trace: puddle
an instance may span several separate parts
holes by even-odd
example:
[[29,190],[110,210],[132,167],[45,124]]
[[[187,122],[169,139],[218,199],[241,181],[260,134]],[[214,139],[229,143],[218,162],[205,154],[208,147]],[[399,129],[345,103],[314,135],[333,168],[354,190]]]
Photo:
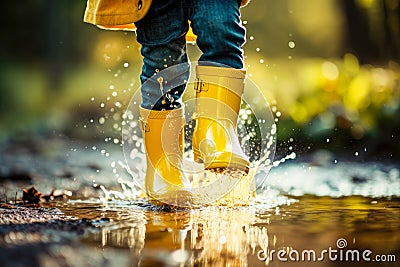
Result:
[[[190,210],[162,211],[154,211],[146,202],[140,201],[135,202],[121,201],[104,202],[98,201],[70,201],[66,203],[59,202],[53,204],[67,215],[93,219],[103,217],[112,219],[108,224],[99,226],[98,230],[87,233],[81,240],[83,244],[100,248],[104,251],[118,249],[129,252],[133,265],[151,266],[279,266],[285,263],[277,259],[278,250],[294,251],[310,250],[314,250],[317,259],[309,261],[314,266],[325,266],[329,264],[333,266],[372,266],[370,262],[361,260],[357,262],[337,259],[333,261],[327,255],[319,261],[320,253],[324,250],[335,249],[339,258],[338,241],[346,242],[347,246],[343,248],[343,253],[349,249],[362,251],[371,250],[370,259],[378,255],[392,255],[400,260],[400,198],[371,198],[354,196],[337,198],[307,195],[295,198],[285,198],[286,204],[280,203],[267,207],[265,203],[254,203],[247,207],[208,207]],[[306,261],[290,261],[295,266],[304,266]],[[272,258],[266,259],[261,252],[272,253]],[[395,262],[386,262],[384,266],[396,266]]]
[[[145,201],[135,200],[136,193],[127,181],[132,178],[117,164],[122,157],[111,149],[107,150],[113,155],[113,164],[109,164],[110,158],[90,149],[76,149],[68,151],[69,156],[65,159],[65,151],[59,149],[56,156],[27,155],[22,157],[0,155],[3,164],[0,172],[4,177],[15,169],[29,174],[28,178],[8,175],[10,181],[2,181],[1,199],[12,200],[20,190],[33,184],[46,195],[54,188],[71,192],[69,200],[43,203],[44,207],[57,208],[67,216],[92,219],[109,218],[73,238],[67,238],[65,242],[58,242],[59,236],[70,232],[53,230],[50,235],[57,243],[44,242],[45,252],[39,247],[26,244],[22,247],[2,248],[0,252],[9,259],[10,266],[23,262],[20,256],[23,251],[32,251],[31,259],[42,263],[31,266],[284,266],[284,258],[294,266],[397,266],[400,259],[400,176],[399,167],[380,163],[332,161],[323,163],[293,161],[284,163],[272,169],[263,187],[259,191],[254,201],[247,207],[207,207],[189,210],[172,211],[156,209]],[[370,262],[363,259],[346,261],[347,252],[355,253],[356,249],[360,257],[365,250],[371,251]],[[99,195],[106,197],[95,184],[103,186],[116,197],[120,195],[121,200],[105,201],[98,199]],[[311,250],[315,252],[315,260],[290,260],[288,254],[294,259]],[[34,232],[28,237],[42,240],[43,236]],[[286,251],[286,257],[278,259],[278,251]],[[376,262],[376,256],[382,256],[387,262]],[[326,254],[319,260],[324,250],[331,251],[333,255]],[[123,200],[129,195],[131,200]]]
[[288,162],[283,165],[273,169],[264,184],[264,188],[268,187],[285,192],[290,195],[299,196],[307,194],[322,196],[339,197],[357,195],[376,198],[383,197],[400,196],[400,172],[398,166],[374,162],[339,162],[336,160],[331,163],[326,163],[318,165],[312,163]]
[[[116,200],[112,201],[70,201],[66,203],[59,203],[55,206],[69,215],[94,219],[104,217],[112,219],[108,224],[99,226],[98,231],[89,233],[80,240],[83,244],[107,250],[129,251],[130,259],[133,265],[146,266],[280,266],[290,261],[293,266],[302,266],[306,263],[315,266],[354,266],[375,266],[377,257],[383,257],[386,261],[383,266],[395,266],[400,257],[400,180],[398,167],[373,163],[336,162],[317,165],[313,163],[288,162],[280,165],[272,170],[263,188],[259,189],[257,196],[248,207],[207,207],[189,210],[164,211],[155,209],[145,201]],[[306,258],[302,260],[303,250],[316,252]],[[280,251],[286,251],[286,258],[278,259],[276,254]],[[366,260],[360,257],[366,251],[372,251]],[[324,251],[332,251],[332,255],[324,254]],[[351,253],[359,253],[350,259]]]

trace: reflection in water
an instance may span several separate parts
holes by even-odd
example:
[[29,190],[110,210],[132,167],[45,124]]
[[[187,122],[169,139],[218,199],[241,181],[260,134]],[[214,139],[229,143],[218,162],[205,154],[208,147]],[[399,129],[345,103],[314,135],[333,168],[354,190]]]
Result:
[[[337,249],[336,243],[339,238],[347,239],[348,249],[371,250],[374,254],[394,254],[400,260],[400,199],[374,199],[356,196],[341,198],[302,196],[297,202],[268,207],[264,204],[253,204],[248,207],[208,207],[190,210],[160,211],[146,203],[126,204],[109,202],[103,205],[90,205],[86,203],[71,203],[58,207],[68,215],[93,218],[107,217],[112,219],[111,223],[88,234],[83,241],[94,246],[100,246],[105,250],[112,248],[129,249],[133,266],[280,266],[284,264],[275,258],[258,259],[257,255],[261,249],[268,255],[274,250],[298,251],[314,249],[318,256],[321,251],[330,247]],[[322,261],[311,262],[313,266],[374,266],[365,262],[332,262],[327,257]],[[291,262],[291,266],[305,266],[305,262]],[[398,266],[394,263],[387,263],[383,266]]]
[[105,227],[85,241],[100,244],[104,247],[110,247],[129,248],[137,262],[145,266],[156,264],[199,266],[246,266],[248,261],[248,254],[255,254],[257,246],[266,250],[268,246],[268,238],[266,226],[258,226],[253,224],[256,218],[255,209],[246,207],[235,208],[213,207],[208,207],[202,209],[177,211],[173,212],[150,212],[140,209],[134,209],[131,220],[127,220],[127,214],[133,211],[126,209],[120,212],[120,216],[125,218],[124,222],[115,220],[115,224]]
[[[249,252],[249,248],[259,245],[264,245],[268,240],[265,228],[260,228],[251,224],[255,216],[254,210],[242,208],[240,209],[225,209],[212,206],[211,210],[207,209],[193,212],[195,222],[191,231],[190,250],[197,252],[194,256],[194,263],[200,263],[200,265],[233,266],[245,266],[247,263],[247,256]],[[257,244],[260,240],[263,244]]]

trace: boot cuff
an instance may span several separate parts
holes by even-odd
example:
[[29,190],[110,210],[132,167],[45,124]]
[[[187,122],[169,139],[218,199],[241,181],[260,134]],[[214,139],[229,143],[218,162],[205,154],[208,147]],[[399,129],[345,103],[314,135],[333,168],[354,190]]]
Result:
[[139,107],[140,117],[144,119],[156,119],[175,118],[182,118],[184,115],[184,107],[172,110],[165,110],[161,111],[144,109],[145,108]]
[[240,79],[244,79],[246,76],[246,70],[244,69],[237,69],[224,67],[210,66],[205,66],[197,65],[196,68],[197,78],[202,79],[202,76],[214,76],[232,78]]

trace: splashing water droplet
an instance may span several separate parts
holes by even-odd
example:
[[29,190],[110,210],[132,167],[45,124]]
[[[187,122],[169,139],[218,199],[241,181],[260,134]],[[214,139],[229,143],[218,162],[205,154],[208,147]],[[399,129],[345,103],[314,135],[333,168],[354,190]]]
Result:
[[288,44],[289,48],[293,49],[294,47],[295,49],[295,42],[293,41],[289,41]]
[[161,75],[158,79],[157,77],[157,80],[160,86],[160,89],[162,89],[163,85],[162,86],[163,81],[163,77]]

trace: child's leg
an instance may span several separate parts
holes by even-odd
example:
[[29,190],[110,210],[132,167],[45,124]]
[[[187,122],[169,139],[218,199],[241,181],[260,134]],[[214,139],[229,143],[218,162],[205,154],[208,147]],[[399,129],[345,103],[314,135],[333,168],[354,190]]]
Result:
[[223,64],[232,68],[243,69],[243,52],[242,47],[245,42],[245,28],[242,26],[240,18],[240,1],[236,0],[190,0],[192,4],[190,15],[191,24],[193,31],[197,36],[197,43],[203,54],[198,61],[205,61]]
[[236,129],[238,116],[240,109],[246,73],[243,69],[243,55],[242,46],[245,41],[245,28],[241,25],[239,8],[241,2],[237,0],[189,0],[193,3],[190,15],[193,31],[198,36],[197,43],[203,54],[196,69],[197,83],[195,87],[196,91],[196,126],[193,133],[192,146],[196,161],[205,163],[205,169],[236,168],[248,172],[250,167],[250,161],[243,151],[238,140]]
[[[183,205],[190,196],[185,190],[190,184],[181,170],[181,161],[183,156],[184,138],[183,130],[184,122],[184,109],[179,102],[183,93],[190,73],[189,66],[187,62],[185,34],[188,30],[188,21],[180,0],[153,0],[150,10],[143,19],[136,23],[137,29],[137,41],[142,44],[141,52],[144,58],[141,79],[142,104],[140,110],[140,122],[146,153],[146,171],[145,184],[146,192],[151,199],[156,199],[168,204]],[[155,75],[156,73],[179,63],[185,63],[168,70],[168,77],[164,74]]]
[[[140,77],[142,84],[150,78],[154,76],[155,73],[173,65],[187,62],[185,34],[188,30],[188,20],[180,0],[153,0],[152,4],[148,13],[143,19],[136,23],[137,29],[137,40],[142,45],[141,52],[144,58],[142,72]],[[184,91],[186,85],[182,85],[176,88],[171,88],[165,87],[162,95],[160,89],[160,85],[155,77],[154,82],[146,83],[142,88],[142,107],[147,109],[162,110],[162,109],[169,110],[180,107],[180,98]],[[187,66],[186,81],[189,75],[189,66]],[[172,77],[163,77],[165,82],[167,78],[174,78]],[[168,84],[173,84],[169,80]],[[168,92],[168,96],[164,95]]]

